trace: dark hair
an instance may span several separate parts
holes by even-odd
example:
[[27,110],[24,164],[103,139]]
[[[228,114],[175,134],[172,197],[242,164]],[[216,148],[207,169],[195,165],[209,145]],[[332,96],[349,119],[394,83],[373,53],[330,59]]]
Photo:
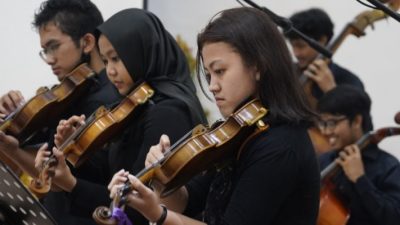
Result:
[[[329,42],[333,35],[334,25],[331,20],[327,13],[323,10],[318,8],[312,8],[307,10],[301,11],[294,14],[290,17],[290,19],[294,27],[303,33],[309,36],[318,41],[324,36],[328,37],[327,38],[327,42]],[[293,32],[289,32],[284,35],[290,39],[296,39],[300,38]]]
[[313,114],[308,107],[302,90],[293,68],[290,54],[283,37],[276,26],[266,14],[256,9],[244,7],[225,10],[219,13],[218,17],[212,19],[202,32],[197,37],[198,50],[197,55],[197,74],[200,82],[200,73],[203,72],[202,61],[202,50],[204,46],[209,43],[222,42],[229,44],[241,57],[245,65],[249,67],[255,67],[260,73],[260,80],[258,83],[258,93],[261,101],[269,110],[270,118],[291,122],[297,122],[311,119]]
[[371,103],[370,98],[367,93],[360,89],[349,85],[341,85],[327,92],[318,102],[317,106],[317,110],[321,113],[327,113],[335,115],[344,115],[352,122],[357,115],[362,115],[362,128],[364,133],[369,131],[373,129],[372,120],[370,115]]
[[96,6],[89,0],[47,0],[41,4],[39,10],[35,13],[34,17],[33,26],[38,29],[44,26],[50,22],[54,22],[57,27],[59,27],[62,32],[70,36],[76,45],[79,46],[79,41],[85,34],[89,33],[93,34],[97,26],[103,23],[103,18],[100,12]]

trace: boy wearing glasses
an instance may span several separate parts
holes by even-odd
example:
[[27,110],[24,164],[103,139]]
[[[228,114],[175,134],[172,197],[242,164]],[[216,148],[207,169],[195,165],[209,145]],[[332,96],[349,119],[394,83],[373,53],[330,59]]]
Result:
[[344,200],[344,204],[349,208],[350,217],[346,225],[377,225],[381,224],[390,225],[398,224],[400,220],[400,165],[398,160],[393,156],[382,150],[376,144],[371,144],[361,150],[355,143],[359,139],[367,132],[373,129],[370,113],[371,101],[368,95],[363,91],[352,86],[342,85],[326,93],[319,101],[317,107],[321,117],[318,126],[323,134],[327,136],[332,149],[337,149],[337,151],[331,151],[320,156],[320,165],[321,171],[334,160],[341,166],[342,170],[338,173],[332,179],[336,186],[339,197]]
[[[89,0],[48,0],[42,3],[34,18],[33,24],[40,36],[40,44],[43,50],[38,54],[51,68],[53,73],[61,81],[74,69],[82,63],[86,63],[97,73],[92,84],[80,98],[57,120],[69,118],[73,115],[79,115],[83,114],[87,117],[101,105],[109,105],[119,100],[119,94],[109,81],[97,48],[94,32],[97,26],[103,23],[102,15],[96,6]],[[34,166],[34,162],[39,143],[47,142],[52,146],[57,123],[48,128],[31,142],[36,147],[22,147],[15,138],[0,131],[0,150],[8,156],[27,173],[32,176],[36,176],[37,172]],[[44,200],[44,205],[56,220],[58,224],[96,224],[90,219],[86,219],[70,216],[65,192],[50,192]],[[24,99],[19,91],[11,91],[0,98],[0,117],[5,116],[15,111],[17,107],[23,104]],[[97,157],[103,157],[100,151],[78,169],[71,168],[76,176],[89,179],[95,182],[105,182],[96,180],[102,172],[100,169],[89,165],[95,165]]]

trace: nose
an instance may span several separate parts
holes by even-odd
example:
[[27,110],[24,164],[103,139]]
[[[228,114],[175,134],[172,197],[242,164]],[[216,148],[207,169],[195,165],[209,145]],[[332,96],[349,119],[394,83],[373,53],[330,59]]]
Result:
[[45,59],[44,60],[46,64],[50,65],[54,65],[56,61],[56,58],[55,57],[51,55],[47,55]]
[[210,78],[208,87],[210,92],[214,94],[220,91],[220,89],[221,89],[219,84],[218,83],[216,78],[213,78],[212,74],[211,76],[210,74]]
[[114,70],[116,69],[112,67],[108,65],[107,64],[106,69],[107,75],[111,77],[115,77],[117,74],[116,70]]

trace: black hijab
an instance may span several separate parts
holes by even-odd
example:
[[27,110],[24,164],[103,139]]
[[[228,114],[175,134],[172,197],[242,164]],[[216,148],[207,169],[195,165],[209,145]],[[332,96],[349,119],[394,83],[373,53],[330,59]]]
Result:
[[206,122],[200,103],[196,95],[196,90],[190,75],[189,68],[185,57],[182,51],[174,39],[164,27],[159,19],[153,14],[145,10],[131,8],[120,11],[111,17],[104,23],[97,28],[99,32],[107,37],[126,67],[134,82],[138,83],[145,81],[151,85],[155,90],[155,94],[184,101],[190,111],[193,122]]

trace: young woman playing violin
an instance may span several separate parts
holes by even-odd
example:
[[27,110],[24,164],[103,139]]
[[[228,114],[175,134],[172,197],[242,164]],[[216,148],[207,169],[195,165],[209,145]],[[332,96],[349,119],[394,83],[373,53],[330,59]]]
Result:
[[[269,17],[260,11],[248,8],[236,8],[223,11],[212,20],[198,36],[198,68],[204,67],[209,88],[222,115],[227,118],[250,99],[258,98],[269,111],[264,120],[271,127],[250,140],[244,147],[238,159],[226,159],[218,169],[212,169],[194,178],[183,187],[165,198],[161,198],[136,177],[122,170],[115,174],[109,186],[111,198],[115,196],[119,189],[129,180],[133,189],[127,194],[126,205],[137,210],[151,222],[158,224],[288,224],[315,224],[317,218],[319,191],[319,177],[317,161],[304,123],[310,120],[312,115],[307,107],[299,85],[291,67],[291,59],[283,38]],[[162,159],[171,142],[170,137],[162,135],[159,144],[151,147],[146,159],[147,168],[158,160]],[[167,206],[160,205],[160,201]]]
[[[126,96],[139,85],[143,82],[147,82],[154,90],[154,94],[150,101],[135,112],[135,116],[127,127],[104,151],[107,151],[107,157],[96,166],[105,170],[108,176],[104,177],[104,182],[93,183],[90,178],[86,179],[75,178],[65,163],[64,155],[56,149],[52,149],[59,162],[56,168],[56,173],[52,183],[69,193],[69,198],[71,202],[71,213],[91,218],[91,214],[97,206],[109,203],[107,185],[113,174],[122,169],[134,174],[144,167],[146,154],[151,145],[158,142],[159,137],[163,134],[168,134],[174,142],[197,124],[205,122],[203,112],[197,97],[194,85],[190,75],[188,66],[184,55],[173,38],[165,29],[157,17],[151,13],[138,9],[127,9],[117,13],[97,28],[99,37],[98,44],[102,58],[105,63],[108,77],[122,96]],[[84,117],[74,116],[67,120],[61,121],[57,129],[56,142],[58,146],[75,128],[74,123],[83,124]],[[36,163],[38,167],[49,157],[49,153],[42,148],[37,156]],[[147,224],[148,222],[138,216],[133,215],[136,224]],[[179,120],[179,127],[175,122]],[[94,177],[99,174],[90,174]]]

